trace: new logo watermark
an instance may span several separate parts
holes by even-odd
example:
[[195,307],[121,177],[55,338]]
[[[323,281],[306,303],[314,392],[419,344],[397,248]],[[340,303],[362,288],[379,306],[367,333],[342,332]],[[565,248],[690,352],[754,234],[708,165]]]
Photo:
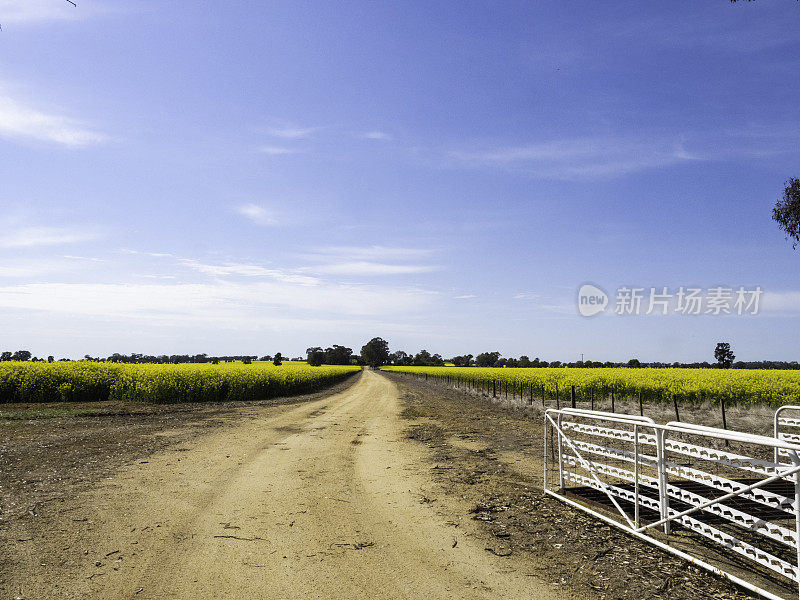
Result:
[[[763,292],[760,286],[749,288],[741,286],[737,288],[719,286],[707,288],[702,288],[683,286],[677,288],[659,287],[630,287],[624,286],[617,289],[613,305],[613,313],[621,316],[636,315],[669,314],[692,315],[758,315],[760,306],[760,299]],[[593,284],[583,284],[578,291],[577,302],[579,315],[590,317],[604,312],[611,307],[611,301],[605,291]]]
[[585,317],[590,317],[605,311],[609,303],[609,297],[602,289],[592,284],[583,284],[578,291],[578,309],[580,314]]

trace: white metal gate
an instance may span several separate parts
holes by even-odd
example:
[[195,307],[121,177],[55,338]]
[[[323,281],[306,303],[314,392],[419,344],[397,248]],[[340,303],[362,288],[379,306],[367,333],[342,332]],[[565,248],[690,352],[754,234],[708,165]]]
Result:
[[[800,427],[800,420],[775,415],[776,437],[768,437],[678,422],[657,424],[651,418],[570,408],[546,410],[545,419],[544,462],[544,492],[618,527],[635,536],[727,578],[767,598],[779,600],[800,595],[800,508],[796,499],[800,494],[800,442],[800,433],[778,435],[777,425]],[[709,550],[718,557],[736,557],[745,568],[732,568],[709,557]],[[766,590],[763,582],[779,584]]]

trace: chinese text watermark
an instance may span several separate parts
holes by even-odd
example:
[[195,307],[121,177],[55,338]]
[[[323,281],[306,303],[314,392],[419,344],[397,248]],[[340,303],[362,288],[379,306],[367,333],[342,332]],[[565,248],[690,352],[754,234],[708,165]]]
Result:
[[707,288],[687,287],[670,288],[666,287],[630,287],[624,286],[617,289],[613,303],[603,289],[591,284],[583,284],[578,291],[578,311],[583,316],[591,316],[604,312],[611,307],[616,315],[624,316],[633,315],[666,315],[670,314],[689,315],[758,315],[760,299],[763,292],[760,286],[749,288],[742,286],[736,288],[719,286]]

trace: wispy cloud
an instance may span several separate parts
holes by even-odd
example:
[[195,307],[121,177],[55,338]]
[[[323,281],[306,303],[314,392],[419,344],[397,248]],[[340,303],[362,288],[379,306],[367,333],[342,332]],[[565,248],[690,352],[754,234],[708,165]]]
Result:
[[76,271],[85,269],[99,261],[99,259],[83,259],[76,257],[65,256],[32,260],[17,260],[12,263],[0,264],[0,278],[17,279],[24,279],[29,281],[34,278]]
[[467,295],[463,295],[455,296],[454,299],[470,299],[477,298],[477,295],[473,294],[465,294]]
[[277,220],[272,212],[261,206],[251,203],[249,203],[236,207],[236,212],[258,225],[263,226],[272,226],[277,224]]
[[392,139],[392,136],[382,131],[375,130],[373,131],[364,132],[360,137],[364,139],[384,141],[388,141]]
[[319,280],[313,277],[284,270],[267,268],[261,265],[229,262],[221,264],[210,264],[191,259],[180,258],[179,263],[198,272],[215,277],[237,276],[251,278],[267,278],[307,286],[320,284]]
[[795,313],[800,312],[800,291],[791,291],[775,292],[765,291],[760,302],[760,310],[768,312],[791,312]]
[[422,248],[396,247],[373,245],[371,246],[331,246],[318,248],[315,254],[309,256],[319,257],[322,256],[332,257],[333,256],[344,259],[359,260],[390,260],[397,259],[402,260],[427,256],[431,254],[434,250]]
[[25,227],[8,232],[0,237],[0,247],[11,248],[18,248],[57,245],[88,241],[98,238],[100,234],[64,228],[39,226],[41,227]]
[[325,274],[346,275],[365,275],[369,276],[380,275],[392,275],[426,273],[440,270],[439,266],[426,265],[390,264],[364,261],[353,262],[333,263],[309,268],[313,272]]
[[[430,255],[432,251],[428,249],[379,246],[333,246],[333,247],[318,248],[316,252],[301,255],[302,259],[319,264],[303,268],[304,271],[321,274],[357,276],[379,276],[428,273],[442,269],[439,265],[423,264],[417,262]],[[410,259],[416,262],[409,263]]]
[[499,166],[521,170],[540,177],[559,179],[591,177],[613,177],[644,170],[668,166],[678,163],[698,159],[686,150],[681,140],[665,140],[622,138],[583,138],[542,142],[519,146],[508,146],[485,150],[451,152],[451,157],[465,164],[476,166]]
[[281,155],[285,155],[296,154],[301,152],[300,150],[291,148],[276,146],[263,146],[258,149],[258,152],[269,155],[277,156]]
[[0,136],[12,138],[22,138],[33,139],[72,148],[77,148],[101,143],[107,140],[107,136],[92,130],[81,122],[61,115],[46,113],[28,106],[0,93]]
[[428,309],[437,296],[427,291],[411,288],[326,284],[323,289],[284,282],[221,282],[185,284],[168,283],[114,284],[88,283],[43,283],[0,287],[0,308],[44,311],[53,313],[130,318],[163,319],[167,321],[218,323],[225,322],[238,326],[251,326],[256,318],[267,322],[273,317],[279,321],[286,318],[301,320],[326,315],[339,315],[350,318],[403,314]]
[[287,126],[285,127],[271,128],[267,130],[269,134],[275,137],[291,140],[305,139],[320,129],[317,127],[299,127]]
[[54,2],[50,0],[0,0],[0,20],[3,24],[40,22],[45,21],[78,19],[82,16],[75,6],[67,2]]

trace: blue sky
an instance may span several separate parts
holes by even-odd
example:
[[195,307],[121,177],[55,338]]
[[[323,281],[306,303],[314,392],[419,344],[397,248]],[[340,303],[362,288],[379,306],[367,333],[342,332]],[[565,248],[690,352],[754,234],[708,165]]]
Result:
[[[75,357],[116,352],[298,355],[308,346],[340,343],[357,349],[372,336],[383,336],[393,349],[454,354],[491,350],[561,360],[711,360],[716,341],[730,341],[738,358],[800,360],[800,257],[770,218],[786,178],[800,174],[800,5],[794,1],[719,2],[256,2],[217,3],[91,0],[0,0],[0,348]],[[575,304],[578,287],[589,281],[613,295],[619,287],[762,287],[759,315],[657,315],[580,317]]]

